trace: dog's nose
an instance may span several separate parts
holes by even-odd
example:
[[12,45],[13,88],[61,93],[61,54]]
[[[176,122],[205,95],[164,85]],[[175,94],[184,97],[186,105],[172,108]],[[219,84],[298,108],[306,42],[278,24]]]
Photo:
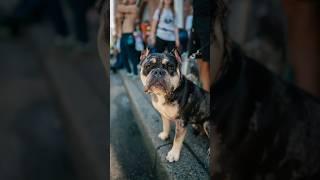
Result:
[[162,69],[158,68],[153,71],[153,76],[154,76],[158,78],[163,77],[165,75],[165,71]]

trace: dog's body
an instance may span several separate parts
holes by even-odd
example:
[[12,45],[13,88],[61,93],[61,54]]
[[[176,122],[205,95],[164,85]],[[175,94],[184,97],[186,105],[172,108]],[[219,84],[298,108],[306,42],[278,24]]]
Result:
[[181,60],[177,52],[172,53],[154,53],[152,54],[146,53],[142,56],[141,69],[140,75],[146,92],[151,93],[152,103],[155,108],[161,115],[163,123],[163,130],[158,137],[165,141],[169,136],[170,130],[170,121],[175,121],[176,125],[176,132],[172,149],[168,154],[166,158],[169,162],[178,161],[179,159],[183,141],[187,130],[186,127],[187,124],[199,124],[208,126],[209,118],[209,102],[210,100],[209,93],[195,85],[181,74]]
[[213,87],[212,103],[213,127],[211,139],[213,149],[212,162],[212,167],[213,179],[241,179],[245,180],[256,179],[280,180],[287,179],[320,179],[320,101],[304,92],[296,87],[282,80],[274,75],[261,65],[244,55],[240,48],[233,45],[230,48],[230,57],[220,66],[223,70]]

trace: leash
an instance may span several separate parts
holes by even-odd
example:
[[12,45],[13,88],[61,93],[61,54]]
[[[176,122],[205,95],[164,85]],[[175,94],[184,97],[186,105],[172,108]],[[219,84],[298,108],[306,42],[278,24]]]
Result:
[[190,60],[196,61],[196,56],[202,53],[199,51],[203,51],[202,50],[210,45],[209,41],[208,43],[207,43],[203,46],[197,50],[196,51],[196,52],[191,54],[189,57]]

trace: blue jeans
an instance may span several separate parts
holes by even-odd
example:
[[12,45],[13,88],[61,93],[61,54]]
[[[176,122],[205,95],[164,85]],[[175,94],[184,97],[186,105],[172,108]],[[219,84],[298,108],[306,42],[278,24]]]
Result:
[[123,68],[123,61],[121,57],[121,53],[118,53],[116,56],[116,61],[113,65],[112,67],[116,68],[114,69],[119,69]]
[[[138,62],[137,53],[135,49],[135,42],[134,38],[133,33],[123,33],[120,42],[120,46],[121,50],[120,54],[125,68],[126,68],[128,73],[131,73],[133,70],[133,74],[136,75],[138,74],[137,70],[137,66]],[[131,67],[130,66],[131,63]],[[132,67],[132,69],[130,68]]]

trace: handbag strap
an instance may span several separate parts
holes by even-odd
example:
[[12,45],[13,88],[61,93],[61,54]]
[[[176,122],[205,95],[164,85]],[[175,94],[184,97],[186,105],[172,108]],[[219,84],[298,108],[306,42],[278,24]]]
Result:
[[161,16],[163,11],[163,7],[162,6],[159,10],[158,19],[157,23],[155,27],[155,33],[157,33],[158,25],[159,25]]

